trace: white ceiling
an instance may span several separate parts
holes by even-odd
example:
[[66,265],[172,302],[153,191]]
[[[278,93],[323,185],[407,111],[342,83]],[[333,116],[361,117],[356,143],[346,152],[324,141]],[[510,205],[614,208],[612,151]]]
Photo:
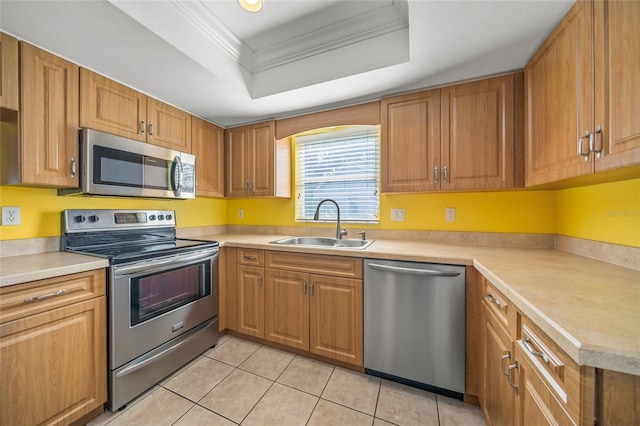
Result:
[[535,1],[303,0],[264,0],[263,10],[255,15],[242,10],[235,0],[145,1],[21,1],[1,0],[0,5],[0,29],[162,100],[226,127],[239,124],[289,116],[377,99],[381,96],[521,69],[574,1]]

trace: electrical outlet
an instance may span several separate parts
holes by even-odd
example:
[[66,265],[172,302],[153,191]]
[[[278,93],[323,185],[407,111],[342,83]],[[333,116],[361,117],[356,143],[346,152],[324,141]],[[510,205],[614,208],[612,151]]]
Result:
[[405,210],[403,209],[392,209],[391,212],[391,220],[394,221],[405,221]]
[[2,207],[2,226],[11,226],[20,225],[20,207]]
[[448,222],[453,222],[455,221],[456,209],[454,208],[446,208],[445,215],[445,220]]
[[239,219],[243,219],[244,217],[244,211],[243,209],[239,209],[238,212],[238,217]]

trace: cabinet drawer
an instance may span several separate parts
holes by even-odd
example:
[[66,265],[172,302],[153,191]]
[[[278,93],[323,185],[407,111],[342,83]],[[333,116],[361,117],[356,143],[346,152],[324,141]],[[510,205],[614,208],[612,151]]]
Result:
[[104,269],[100,269],[41,280],[0,288],[0,324],[10,321],[93,298],[104,295],[106,291],[106,273]]
[[271,268],[305,272],[313,274],[319,274],[360,279],[362,278],[362,259],[337,256],[303,254],[290,252],[281,252],[267,251],[265,257],[265,263],[266,267]]
[[483,279],[485,292],[482,293],[482,297],[488,309],[495,314],[505,328],[509,331],[510,317],[515,314],[515,309],[507,298],[484,278]]
[[593,381],[594,373],[593,368],[583,367],[584,372],[579,365],[574,361],[543,332],[527,318],[523,316],[519,330],[517,344],[519,352],[523,355],[540,379],[551,392],[561,405],[575,421],[579,422],[581,412],[587,412],[581,409],[581,405],[590,401],[589,396],[593,396]]
[[237,249],[237,264],[241,265],[254,266],[264,266],[264,251],[257,249],[247,249],[243,248],[241,249]]

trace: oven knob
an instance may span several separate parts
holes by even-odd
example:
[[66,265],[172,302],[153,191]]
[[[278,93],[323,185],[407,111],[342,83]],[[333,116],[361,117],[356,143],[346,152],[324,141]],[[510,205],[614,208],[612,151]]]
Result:
[[170,215],[167,215],[165,216],[166,220],[170,220],[172,219],[172,215],[168,214]]
[[99,221],[99,217],[96,215],[93,215],[89,216],[89,222],[94,222],[94,223]]
[[156,216],[154,215],[150,215],[149,218],[150,221],[152,221],[156,220]]
[[158,215],[158,220],[164,220],[165,216],[164,218],[164,215]]
[[81,215],[76,215],[74,219],[76,223],[82,223],[86,221],[86,219],[85,217]]

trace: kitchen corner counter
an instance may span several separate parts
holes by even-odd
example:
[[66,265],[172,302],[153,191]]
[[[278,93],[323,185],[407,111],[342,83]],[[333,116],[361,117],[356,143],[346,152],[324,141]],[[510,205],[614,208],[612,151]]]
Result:
[[0,257],[0,287],[76,273],[95,269],[106,268],[110,265],[106,259],[66,252],[48,252],[44,253],[6,257]]
[[392,259],[465,265],[473,266],[506,296],[524,314],[546,333],[573,359],[581,365],[640,375],[640,271],[553,249],[452,245],[415,241],[377,240],[365,250],[353,250],[276,245],[269,243],[288,236],[237,234],[204,235],[199,238],[219,241],[224,246],[333,255]]

